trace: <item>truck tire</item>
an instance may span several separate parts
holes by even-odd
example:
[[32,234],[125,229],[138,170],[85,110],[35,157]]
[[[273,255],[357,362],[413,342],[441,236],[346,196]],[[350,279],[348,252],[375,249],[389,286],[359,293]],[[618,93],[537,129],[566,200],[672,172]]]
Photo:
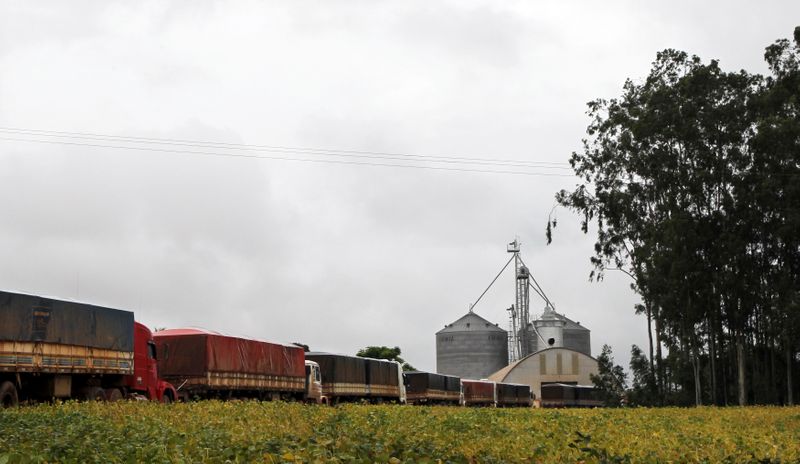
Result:
[[105,391],[100,387],[86,387],[81,390],[81,399],[88,401],[106,401],[107,399]]
[[120,389],[116,388],[109,388],[105,390],[106,401],[113,402],[118,401],[123,399],[123,394]]
[[12,382],[8,381],[4,381],[0,386],[0,405],[4,408],[17,407],[19,403],[18,393],[16,387]]
[[174,398],[172,397],[172,393],[168,391],[165,391],[162,397],[162,403],[165,404],[170,404],[174,402]]

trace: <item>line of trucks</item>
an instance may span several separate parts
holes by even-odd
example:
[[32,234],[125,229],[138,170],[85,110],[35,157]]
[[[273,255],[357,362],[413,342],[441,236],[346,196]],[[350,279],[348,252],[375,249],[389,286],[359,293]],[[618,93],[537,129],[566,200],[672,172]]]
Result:
[[393,402],[415,404],[443,404],[498,407],[531,406],[533,402],[530,386],[468,379],[426,372],[403,372],[400,363],[392,361],[318,352],[307,352],[303,347],[229,336],[200,329],[169,329],[154,333],[135,320],[132,312],[52,298],[0,291],[0,401],[3,407],[16,406],[21,401],[49,401],[55,398],[114,401],[125,398],[166,402],[210,398],[292,399],[332,405],[344,401]]

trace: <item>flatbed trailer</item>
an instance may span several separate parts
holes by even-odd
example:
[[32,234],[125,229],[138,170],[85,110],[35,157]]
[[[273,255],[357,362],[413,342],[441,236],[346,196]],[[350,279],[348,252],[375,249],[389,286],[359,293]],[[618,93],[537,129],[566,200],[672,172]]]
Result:
[[308,376],[303,349],[296,346],[229,336],[201,329],[190,328],[165,330],[154,333],[154,339],[158,350],[159,368],[163,377],[175,384],[182,399],[201,398],[215,398],[306,399]]

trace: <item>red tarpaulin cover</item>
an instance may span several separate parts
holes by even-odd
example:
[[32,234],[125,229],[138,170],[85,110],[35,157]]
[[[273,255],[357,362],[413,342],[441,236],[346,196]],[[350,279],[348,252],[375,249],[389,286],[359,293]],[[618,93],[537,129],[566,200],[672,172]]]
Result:
[[158,349],[158,359],[159,373],[164,376],[199,376],[209,372],[220,372],[297,377],[305,377],[304,362],[304,349],[295,346],[228,336],[201,329],[170,329],[154,333],[154,339]]

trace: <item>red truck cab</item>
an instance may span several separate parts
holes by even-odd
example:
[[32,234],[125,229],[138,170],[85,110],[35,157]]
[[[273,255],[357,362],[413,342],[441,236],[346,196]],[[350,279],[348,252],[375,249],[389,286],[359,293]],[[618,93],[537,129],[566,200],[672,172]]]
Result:
[[135,321],[134,326],[134,375],[125,377],[125,383],[130,394],[139,395],[149,400],[155,400],[166,403],[173,402],[177,397],[176,390],[173,385],[159,378],[158,373],[156,348],[151,330],[142,324]]

